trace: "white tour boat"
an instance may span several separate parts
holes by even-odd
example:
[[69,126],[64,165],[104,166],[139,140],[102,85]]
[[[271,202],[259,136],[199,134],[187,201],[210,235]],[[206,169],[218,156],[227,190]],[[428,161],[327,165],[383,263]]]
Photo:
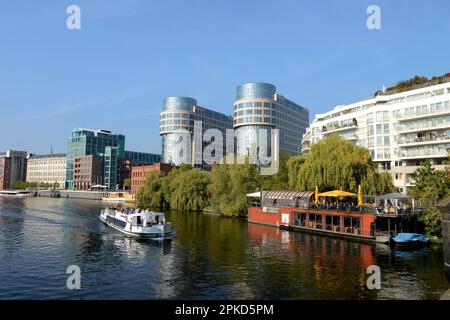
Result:
[[13,197],[17,198],[32,197],[34,196],[34,192],[26,190],[20,190],[12,191],[4,190],[0,190],[0,197]]
[[100,220],[109,226],[128,235],[137,237],[148,238],[155,240],[161,240],[170,239],[175,236],[176,232],[173,228],[171,223],[165,221],[165,216],[163,212],[142,211],[131,209],[129,209],[131,213],[127,213],[127,209],[123,211],[107,208],[101,211]]

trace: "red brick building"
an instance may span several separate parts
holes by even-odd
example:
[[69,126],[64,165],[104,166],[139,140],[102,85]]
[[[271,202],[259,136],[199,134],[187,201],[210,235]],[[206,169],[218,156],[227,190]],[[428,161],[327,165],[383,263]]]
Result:
[[10,157],[6,157],[2,156],[4,157],[0,157],[0,190],[10,189],[11,187],[10,179],[11,173],[11,159]]
[[154,163],[156,164],[137,166],[131,166],[131,194],[136,194],[139,188],[143,185],[144,181],[147,176],[149,172],[156,171],[163,172],[161,173],[167,174],[174,166],[164,163]]
[[91,189],[95,185],[103,185],[103,157],[99,156],[87,155],[89,156],[79,156],[74,159],[74,175],[73,179],[74,183],[74,190],[87,190]]

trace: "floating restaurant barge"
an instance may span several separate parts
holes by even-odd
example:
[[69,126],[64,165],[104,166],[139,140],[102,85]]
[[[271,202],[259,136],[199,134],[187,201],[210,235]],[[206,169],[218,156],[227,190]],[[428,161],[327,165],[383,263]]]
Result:
[[375,197],[379,204],[384,201],[383,206],[369,205],[333,204],[324,204],[314,200],[314,192],[276,191],[264,191],[247,195],[254,202],[249,202],[248,217],[249,222],[273,226],[281,228],[335,235],[345,237],[387,243],[394,234],[404,230],[417,229],[417,223],[412,223],[408,217],[413,216],[417,211],[410,207],[401,207],[398,202],[414,199],[398,194],[390,194],[385,196]]

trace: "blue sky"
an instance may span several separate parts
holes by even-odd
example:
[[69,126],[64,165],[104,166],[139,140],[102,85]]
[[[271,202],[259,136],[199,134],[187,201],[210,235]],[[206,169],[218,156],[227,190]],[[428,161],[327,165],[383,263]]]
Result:
[[[389,85],[416,75],[432,76],[450,72],[450,18],[450,2],[446,0],[414,1],[401,0],[373,1],[227,0],[134,0],[4,1],[0,1],[0,150],[19,149],[35,153],[48,153],[52,143],[54,152],[65,152],[67,138],[74,127],[102,128],[126,134],[126,149],[159,153],[161,144],[159,134],[159,115],[163,97],[175,95],[191,96],[197,99],[200,105],[230,114],[237,84],[260,80],[275,84],[280,94],[310,109],[311,120],[315,113],[324,113],[337,104],[349,103],[370,95],[384,85]],[[366,28],[367,7],[372,4],[380,5],[382,30],[370,30]],[[81,7],[81,30],[66,29],[67,8],[72,3]]]

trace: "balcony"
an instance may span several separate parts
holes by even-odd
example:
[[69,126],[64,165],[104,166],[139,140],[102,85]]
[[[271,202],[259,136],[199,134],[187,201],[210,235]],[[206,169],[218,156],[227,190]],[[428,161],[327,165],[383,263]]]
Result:
[[437,125],[432,123],[426,124],[428,125],[419,124],[408,126],[401,126],[395,131],[399,134],[403,134],[415,132],[421,132],[431,130],[442,130],[450,128],[450,123],[445,121],[444,122]]
[[311,134],[309,134],[304,136],[303,135],[302,142],[302,143],[307,142],[309,141],[310,143],[312,138]]
[[332,133],[340,132],[345,131],[357,129],[358,127],[356,119],[353,119],[352,123],[342,124],[331,126],[330,127],[324,126],[322,128],[322,132],[324,135]]
[[435,152],[427,150],[428,151],[422,152],[419,151],[415,152],[406,152],[401,154],[403,155],[400,155],[400,159],[405,160],[421,159],[440,158],[446,158],[449,156],[447,151],[443,151]]
[[431,136],[419,137],[412,138],[402,137],[398,142],[398,147],[416,146],[438,144],[445,144],[450,143],[450,135],[443,133],[444,134],[440,134]]
[[[418,166],[398,166],[396,167],[392,167],[390,171],[390,173],[395,174],[414,174],[417,170],[420,167]],[[447,165],[432,165],[432,169],[433,168],[436,170],[445,170],[446,166]]]
[[405,121],[413,119],[418,119],[438,116],[449,115],[450,113],[450,105],[446,104],[442,109],[438,110],[430,110],[428,107],[425,111],[417,113],[411,114],[404,114],[406,113],[398,114],[397,117],[396,117],[398,121]]

